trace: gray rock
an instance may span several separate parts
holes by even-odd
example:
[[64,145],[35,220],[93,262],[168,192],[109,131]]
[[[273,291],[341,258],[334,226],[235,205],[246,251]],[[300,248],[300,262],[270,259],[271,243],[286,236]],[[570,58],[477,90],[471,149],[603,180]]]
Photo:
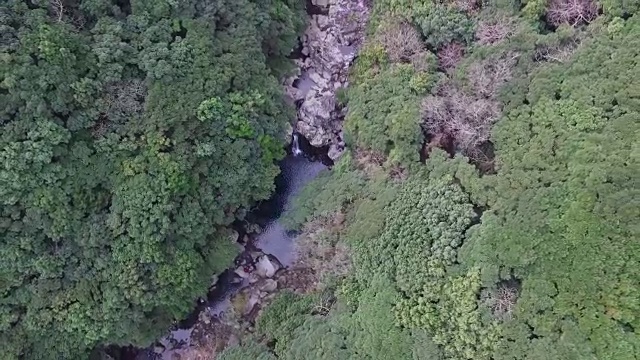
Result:
[[256,272],[259,276],[264,278],[268,278],[272,277],[279,268],[277,264],[274,264],[266,255],[260,257],[256,263]]
[[328,16],[322,15],[314,15],[313,18],[314,19],[318,29],[321,30],[325,30],[329,28],[330,24],[330,20]]
[[314,82],[316,86],[322,88],[326,87],[327,84],[330,78],[330,73],[329,76],[325,76],[328,74],[324,73],[321,75],[319,74],[315,71],[312,70],[308,72],[308,76],[310,80]]
[[301,116],[301,120],[315,126],[326,126],[331,118],[331,113],[335,108],[335,97],[328,93],[321,93],[321,94],[310,92],[307,96],[299,111]]
[[243,267],[239,267],[234,270],[235,274],[244,279],[245,279],[249,278],[250,274],[244,271]]
[[313,146],[330,146],[329,157],[335,160],[344,152],[345,145],[340,134],[343,116],[342,111],[336,111],[336,91],[347,83],[348,71],[358,49],[363,42],[365,26],[368,19],[369,10],[365,5],[365,0],[311,0],[314,5],[328,7],[328,15],[313,15],[307,29],[302,37],[303,53],[307,56],[299,65],[301,69],[308,70],[308,78],[316,84],[310,90],[303,95],[294,93],[302,102],[298,110],[298,121],[293,128],[307,138]]
[[239,238],[239,234],[236,230],[230,229],[229,230],[229,239],[231,242],[235,244]]
[[227,342],[227,347],[233,347],[239,345],[240,341],[237,335],[233,334],[230,334],[228,339]]
[[327,156],[332,160],[336,160],[337,159],[344,153],[345,149],[343,145],[331,145],[328,152]]
[[278,284],[276,280],[270,279],[264,279],[258,286],[260,291],[265,292],[272,292],[277,290],[277,288]]
[[248,280],[250,284],[253,284],[259,281],[260,280],[260,276],[254,272],[249,276]]
[[249,298],[247,302],[243,311],[243,315],[245,315],[249,314],[260,301],[260,298],[258,293],[252,293]]
[[[284,139],[286,143],[291,143],[292,139],[293,128],[292,124],[288,123],[286,123],[285,126],[284,135]],[[245,240],[244,239],[246,245],[246,238]]]

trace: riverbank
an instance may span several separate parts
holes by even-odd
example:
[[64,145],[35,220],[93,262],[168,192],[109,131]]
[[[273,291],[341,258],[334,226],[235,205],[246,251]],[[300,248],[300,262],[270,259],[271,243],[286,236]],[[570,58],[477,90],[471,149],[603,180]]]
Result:
[[280,162],[281,174],[275,179],[276,190],[270,199],[256,205],[243,222],[233,223],[236,230],[229,240],[236,242],[241,252],[236,258],[233,267],[215,277],[206,299],[200,299],[193,313],[152,346],[141,351],[125,351],[125,357],[138,360],[157,359],[211,358],[228,346],[238,343],[242,337],[252,332],[254,322],[276,293],[285,289],[298,293],[304,293],[314,288],[317,281],[314,270],[297,262],[294,243],[298,234],[287,231],[279,219],[299,190],[341,156],[345,146],[341,129],[347,108],[337,100],[338,92],[348,86],[347,78],[349,69],[361,44],[368,11],[363,2],[313,0],[307,4],[309,26],[300,38],[299,47],[293,51],[293,60],[298,70],[283,83],[286,95],[296,108],[297,116],[287,157]]
[[349,70],[364,39],[364,34],[370,10],[363,0],[354,1],[346,0],[311,0],[307,3],[308,27],[301,37],[294,61],[297,66],[297,72],[284,81],[285,91],[297,108],[297,119],[293,129],[309,140],[312,147],[327,148],[327,155],[333,161],[337,160],[345,149],[343,130],[343,123],[347,109],[338,98],[338,94],[348,86]]

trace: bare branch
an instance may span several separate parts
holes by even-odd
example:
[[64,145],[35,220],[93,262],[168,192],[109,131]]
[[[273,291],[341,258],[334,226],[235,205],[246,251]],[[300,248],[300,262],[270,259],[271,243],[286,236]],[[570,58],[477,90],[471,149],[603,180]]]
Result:
[[479,2],[476,0],[453,0],[452,2],[453,6],[464,12],[471,12],[478,9],[479,7]]
[[464,54],[464,46],[459,43],[455,42],[450,42],[439,49],[437,54],[438,60],[440,66],[443,70],[448,71],[454,68],[462,58]]
[[487,295],[486,302],[495,317],[505,320],[511,318],[518,298],[518,293],[517,288],[503,284],[494,291]]
[[537,48],[534,54],[534,61],[552,61],[556,62],[563,63],[569,60],[572,56],[575,51],[579,48],[581,44],[580,40],[576,38],[573,38],[568,41],[561,42],[560,44],[547,46],[541,46]]
[[448,96],[429,96],[422,102],[422,113],[425,130],[432,135],[446,134],[452,136],[457,147],[462,150],[467,151],[489,139],[491,127],[500,116],[500,107],[497,101],[482,98],[476,99],[458,90],[449,90]]
[[125,80],[127,81],[110,82],[105,87],[105,94],[102,99],[103,107],[102,112],[112,121],[129,116],[133,114],[140,113],[144,108],[144,104],[147,90],[144,81],[139,79]]
[[516,65],[519,54],[513,52],[509,52],[496,59],[494,58],[487,59],[479,63],[473,64],[469,69],[469,80],[477,95],[483,96],[487,98],[492,98],[496,96],[499,89],[503,84],[512,78],[512,69]]
[[513,35],[515,31],[515,24],[513,19],[509,17],[504,16],[488,21],[483,21],[479,22],[475,35],[476,38],[481,45],[490,45],[499,43]]
[[554,26],[558,26],[564,23],[568,24],[572,26],[577,26],[583,24],[588,24],[597,18],[599,10],[598,4],[592,0],[550,0],[549,3],[546,15],[549,22]]
[[381,25],[379,31],[377,32],[376,39],[385,49],[389,57],[392,62],[411,62],[414,57],[424,51],[424,44],[417,30],[411,25],[403,20],[393,19],[387,21]]
[[58,22],[62,22],[65,11],[65,6],[64,8],[63,0],[50,0],[50,5],[54,14],[54,15],[57,19]]

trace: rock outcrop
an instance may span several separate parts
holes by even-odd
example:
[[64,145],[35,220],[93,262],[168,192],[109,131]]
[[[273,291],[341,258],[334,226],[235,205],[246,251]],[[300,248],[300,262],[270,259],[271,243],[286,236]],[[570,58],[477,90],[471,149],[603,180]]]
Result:
[[310,15],[309,25],[301,40],[301,53],[303,57],[295,60],[300,68],[299,74],[286,80],[285,85],[288,94],[298,106],[298,120],[293,129],[307,138],[313,147],[329,146],[329,157],[335,161],[344,151],[344,142],[342,134],[342,123],[346,110],[338,106],[335,93],[348,85],[348,71],[362,42],[369,11],[363,0],[312,0],[312,5],[321,10],[321,14]]

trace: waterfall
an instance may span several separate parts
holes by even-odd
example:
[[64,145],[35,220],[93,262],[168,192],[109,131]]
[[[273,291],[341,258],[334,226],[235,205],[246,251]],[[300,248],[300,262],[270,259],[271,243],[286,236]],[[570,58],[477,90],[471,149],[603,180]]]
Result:
[[292,152],[294,156],[297,156],[302,154],[303,153],[299,145],[298,134],[296,133],[293,134],[292,145]]

